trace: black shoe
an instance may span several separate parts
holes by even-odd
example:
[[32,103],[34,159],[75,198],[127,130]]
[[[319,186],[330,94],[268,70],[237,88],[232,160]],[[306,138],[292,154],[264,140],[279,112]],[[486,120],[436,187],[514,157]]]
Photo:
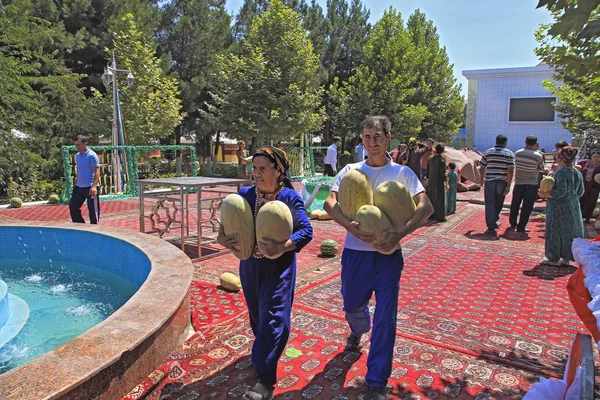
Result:
[[345,346],[344,351],[349,352],[358,352],[360,349],[360,344],[361,336],[355,336],[352,334],[350,334],[346,341],[346,345]]
[[517,225],[515,225],[511,224],[510,227],[510,229],[515,230],[517,230]]
[[486,229],[488,230],[484,231],[484,234],[489,235],[491,235],[496,236],[497,234],[496,230],[494,229]]
[[530,232],[530,230],[526,228],[522,229],[517,229],[517,232],[521,233],[525,233]]
[[383,387],[373,387],[369,386],[369,391],[371,395],[371,400],[388,400],[389,396],[388,398],[387,388]]

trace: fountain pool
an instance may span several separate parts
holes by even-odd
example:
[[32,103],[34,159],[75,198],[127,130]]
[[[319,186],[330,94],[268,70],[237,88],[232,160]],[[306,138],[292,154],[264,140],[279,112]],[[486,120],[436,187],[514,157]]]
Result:
[[192,268],[190,259],[173,245],[151,236],[104,226],[48,223],[20,224],[0,224],[0,279],[5,281],[9,295],[22,298],[29,308],[29,319],[17,335],[0,348],[0,395],[2,399],[44,398],[85,399],[119,399],[151,372],[174,348],[185,340],[189,326],[189,288],[192,276]]

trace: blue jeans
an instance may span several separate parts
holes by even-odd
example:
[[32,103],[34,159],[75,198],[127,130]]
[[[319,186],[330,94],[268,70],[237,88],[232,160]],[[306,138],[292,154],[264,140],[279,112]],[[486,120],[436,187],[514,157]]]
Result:
[[497,222],[498,222],[500,213],[502,209],[505,197],[504,191],[507,185],[507,181],[499,180],[492,180],[490,181],[485,181],[484,192],[486,225],[488,229],[497,229]]

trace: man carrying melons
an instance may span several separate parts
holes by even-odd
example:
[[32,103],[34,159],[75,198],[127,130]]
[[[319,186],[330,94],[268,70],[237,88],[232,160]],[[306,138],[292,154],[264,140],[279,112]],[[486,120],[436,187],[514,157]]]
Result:
[[[366,381],[375,400],[387,399],[387,382],[392,370],[392,362],[396,331],[399,285],[403,264],[403,258],[399,242],[403,238],[424,224],[433,212],[433,208],[419,179],[410,168],[394,163],[385,155],[391,138],[391,123],[386,116],[369,116],[362,123],[362,141],[369,155],[368,160],[348,165],[340,171],[323,207],[335,221],[347,230],[344,250],[342,256],[342,292],[345,315],[351,331],[346,343],[345,351],[357,352],[360,348],[361,337],[369,331],[371,323],[368,303],[374,291],[376,296],[376,306],[374,315],[370,349],[367,362],[368,371]],[[388,181],[397,181],[407,188],[416,205],[416,210],[405,225],[392,223],[394,228],[382,234],[379,240],[375,240],[375,234],[362,231],[358,223],[347,218],[338,204],[339,183],[347,172],[354,169],[362,171],[370,180],[373,191],[382,183]]]

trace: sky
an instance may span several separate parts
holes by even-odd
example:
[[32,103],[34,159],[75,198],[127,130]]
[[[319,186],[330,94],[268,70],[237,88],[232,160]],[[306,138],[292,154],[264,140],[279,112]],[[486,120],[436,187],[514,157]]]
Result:
[[[540,24],[551,22],[552,18],[545,8],[535,10],[538,0],[391,0],[362,0],[363,5],[370,10],[370,23],[374,24],[390,6],[399,11],[405,21],[418,8],[436,26],[440,39],[440,44],[445,47],[450,61],[454,66],[454,74],[458,83],[462,85],[462,92],[466,97],[467,81],[462,75],[463,70],[536,66],[539,62],[533,51],[537,44],[534,35]],[[228,0],[226,7],[232,15],[237,14],[244,0]],[[326,0],[317,0],[323,9],[326,10]]]

